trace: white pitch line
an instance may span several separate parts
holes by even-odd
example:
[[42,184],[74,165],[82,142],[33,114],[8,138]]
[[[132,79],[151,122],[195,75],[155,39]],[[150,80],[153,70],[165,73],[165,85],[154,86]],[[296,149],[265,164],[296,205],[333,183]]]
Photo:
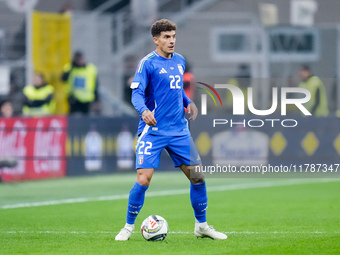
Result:
[[[207,188],[208,192],[221,191],[236,190],[256,188],[260,188],[280,186],[285,186],[302,184],[319,183],[332,182],[336,181],[340,181],[340,179],[285,179],[287,180],[258,182],[242,183],[221,186],[211,187]],[[36,202],[23,203],[13,204],[9,204],[1,206],[0,209],[10,209],[30,207],[47,206],[51,205],[70,204],[88,202],[117,200],[129,198],[127,193],[122,195],[101,196],[97,197],[86,197],[65,199],[55,200]],[[146,193],[146,197],[155,197],[162,196],[175,195],[188,194],[190,189],[178,189],[176,190],[168,190],[148,192]]]
[[[115,231],[3,231],[5,232],[0,231],[0,235],[3,234],[58,234],[111,234],[116,234],[119,232]],[[255,231],[231,231],[227,232],[223,232],[223,233],[228,234],[340,234],[340,231],[329,232],[319,231],[296,231],[298,232],[290,231],[265,231],[261,232]],[[169,231],[169,234],[193,234],[193,232],[185,231]],[[140,233],[135,231],[134,233]]]

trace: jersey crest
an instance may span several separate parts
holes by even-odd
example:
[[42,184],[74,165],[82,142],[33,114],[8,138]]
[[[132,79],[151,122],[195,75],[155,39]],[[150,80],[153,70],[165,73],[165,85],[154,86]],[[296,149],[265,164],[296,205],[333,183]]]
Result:
[[178,66],[178,69],[181,75],[185,74],[184,73],[184,72],[183,68],[181,64],[176,65]]

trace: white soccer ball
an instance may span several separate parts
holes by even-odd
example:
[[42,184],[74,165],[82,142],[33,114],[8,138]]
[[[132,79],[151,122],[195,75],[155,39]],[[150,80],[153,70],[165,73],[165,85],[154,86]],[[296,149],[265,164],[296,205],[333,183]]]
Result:
[[157,215],[151,215],[146,218],[143,222],[141,226],[141,233],[145,240],[150,241],[162,241],[166,238],[168,231],[168,224],[166,220],[162,217]]

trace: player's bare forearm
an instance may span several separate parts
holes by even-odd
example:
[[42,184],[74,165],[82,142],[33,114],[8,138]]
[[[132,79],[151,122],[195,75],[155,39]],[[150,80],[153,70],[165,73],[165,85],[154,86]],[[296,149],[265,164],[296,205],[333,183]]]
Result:
[[157,123],[156,119],[154,117],[154,113],[149,110],[145,110],[142,114],[142,118],[147,125],[152,126],[156,125]]
[[189,114],[191,114],[191,116],[189,118],[190,122],[191,120],[194,121],[197,117],[198,113],[198,109],[195,104],[196,103],[192,102],[188,105],[187,109]]

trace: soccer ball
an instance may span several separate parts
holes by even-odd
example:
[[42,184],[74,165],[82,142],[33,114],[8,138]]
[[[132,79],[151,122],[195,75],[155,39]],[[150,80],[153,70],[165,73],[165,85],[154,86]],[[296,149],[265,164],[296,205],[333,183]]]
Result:
[[150,241],[162,241],[166,238],[168,231],[168,224],[166,220],[162,217],[157,215],[151,215],[146,218],[143,222],[141,226],[141,233],[145,240]]

